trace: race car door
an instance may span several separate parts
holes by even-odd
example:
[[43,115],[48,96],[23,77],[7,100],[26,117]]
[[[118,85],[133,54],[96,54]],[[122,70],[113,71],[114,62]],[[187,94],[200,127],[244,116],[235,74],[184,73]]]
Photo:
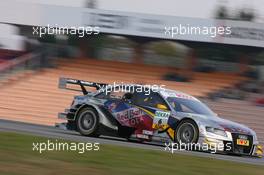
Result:
[[120,88],[111,91],[103,98],[107,99],[104,104],[105,108],[112,114],[114,118],[118,121],[121,126],[132,128],[134,129],[136,134],[138,134],[142,133],[142,129],[144,128],[144,123],[147,125],[151,126],[152,122],[151,118],[141,109],[131,103],[131,99],[126,99],[126,94],[130,93],[132,96],[132,93],[128,92],[124,92],[124,90]]
[[148,116],[143,119],[147,118],[151,120],[145,120],[149,122],[144,122],[144,119],[143,121],[140,128],[143,135],[149,135],[153,138],[156,137],[157,139],[164,140],[170,139],[172,138],[174,133],[171,132],[171,130],[168,125],[168,120],[170,116],[170,111],[168,106],[164,99],[157,93],[155,92],[148,92],[150,93],[142,92],[135,92],[132,97],[131,102],[131,104],[144,111],[142,112]]

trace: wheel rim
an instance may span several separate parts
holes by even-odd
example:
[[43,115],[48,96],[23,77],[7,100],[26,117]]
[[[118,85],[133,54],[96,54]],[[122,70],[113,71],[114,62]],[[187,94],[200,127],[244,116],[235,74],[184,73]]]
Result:
[[185,123],[181,125],[178,130],[177,135],[177,140],[182,142],[183,143],[193,143],[195,139],[195,128],[192,124],[188,123]]
[[95,120],[96,120],[94,115],[92,113],[88,112],[83,112],[85,113],[82,113],[80,117],[81,117],[81,127],[85,130],[89,130],[93,129],[93,128],[95,125]]

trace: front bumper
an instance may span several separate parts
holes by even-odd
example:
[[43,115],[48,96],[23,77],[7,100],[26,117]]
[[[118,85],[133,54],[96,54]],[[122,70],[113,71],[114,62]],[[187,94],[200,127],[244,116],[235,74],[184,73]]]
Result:
[[[242,146],[236,145],[235,141],[233,140],[231,141],[218,139],[207,137],[201,137],[198,142],[201,144],[207,144],[209,149],[208,151],[214,153],[218,152],[219,153],[223,153],[232,154],[249,156],[260,157],[260,158],[263,157],[263,149],[261,145],[259,144],[255,144],[251,143],[248,147],[246,146]],[[207,150],[202,150],[205,151]]]

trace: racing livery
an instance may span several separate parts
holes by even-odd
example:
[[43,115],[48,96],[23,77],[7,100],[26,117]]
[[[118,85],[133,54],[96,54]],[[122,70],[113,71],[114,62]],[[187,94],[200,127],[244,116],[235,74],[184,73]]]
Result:
[[[220,118],[210,109],[206,105],[196,98],[187,94],[180,92],[163,88],[149,89],[149,94],[139,90],[145,85],[129,84],[115,85],[114,87],[110,85],[67,78],[60,78],[59,83],[59,88],[65,89],[76,90],[67,86],[80,85],[83,95],[75,96],[71,106],[62,113],[59,113],[58,118],[67,120],[67,123],[58,125],[69,130],[75,130],[85,136],[90,136],[97,137],[101,135],[113,136],[125,138],[131,141],[147,142],[164,143],[168,142],[181,143],[193,143],[206,144],[215,147],[220,144],[224,145],[216,148],[218,152],[244,155],[261,157],[263,153],[255,132],[244,125]],[[87,91],[85,87],[97,88],[94,92]]]

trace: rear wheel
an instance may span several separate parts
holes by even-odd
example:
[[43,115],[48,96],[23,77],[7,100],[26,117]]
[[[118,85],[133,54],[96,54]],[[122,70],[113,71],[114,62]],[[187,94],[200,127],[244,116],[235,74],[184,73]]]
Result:
[[99,132],[99,118],[97,112],[97,111],[90,107],[89,107],[81,109],[78,113],[76,122],[77,128],[77,129],[82,135],[87,136],[97,137],[100,135]]
[[180,122],[176,130],[175,141],[178,143],[184,143],[186,144],[197,143],[199,135],[198,127],[197,126],[195,122],[191,120],[184,120]]

